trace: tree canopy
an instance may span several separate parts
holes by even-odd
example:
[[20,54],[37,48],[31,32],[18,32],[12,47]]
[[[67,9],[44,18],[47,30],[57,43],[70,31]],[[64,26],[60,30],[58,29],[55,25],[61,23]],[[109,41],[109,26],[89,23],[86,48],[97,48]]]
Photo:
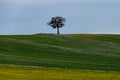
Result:
[[56,17],[52,17],[51,19],[47,24],[54,28],[57,28],[57,34],[60,34],[59,29],[60,28],[64,26],[66,24],[64,24],[66,20],[65,19],[65,18],[58,16]]

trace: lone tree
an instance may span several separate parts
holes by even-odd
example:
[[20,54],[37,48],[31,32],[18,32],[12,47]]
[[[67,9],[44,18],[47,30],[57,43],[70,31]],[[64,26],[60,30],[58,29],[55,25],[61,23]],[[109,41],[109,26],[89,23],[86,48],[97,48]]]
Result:
[[60,34],[59,28],[63,27],[65,24],[64,25],[65,21],[65,18],[58,16],[57,17],[53,17],[52,16],[51,21],[50,20],[47,24],[54,28],[57,28],[57,34]]

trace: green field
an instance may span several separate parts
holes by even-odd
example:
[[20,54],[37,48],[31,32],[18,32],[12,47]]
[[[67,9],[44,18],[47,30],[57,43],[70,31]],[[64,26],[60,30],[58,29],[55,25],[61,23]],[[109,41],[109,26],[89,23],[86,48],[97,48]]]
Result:
[[0,66],[0,80],[120,80],[120,72],[113,72],[97,71],[88,71],[78,70],[74,70],[58,69],[42,68],[32,68],[28,67],[10,66]]
[[[60,75],[64,77],[63,79],[66,79],[64,74],[68,71],[70,76],[72,74],[71,70],[75,73],[77,73],[73,75],[73,80],[77,80],[81,76],[78,75],[82,73],[84,75],[89,74],[89,73],[94,75],[96,73],[100,74],[105,78],[103,75],[104,73],[108,78],[110,78],[110,76],[106,74],[110,74],[114,79],[102,79],[97,77],[99,79],[94,79],[97,80],[119,80],[120,64],[120,35],[106,34],[65,34],[61,35],[47,34],[37,34],[33,35],[0,35],[0,64],[4,65],[15,65],[28,66],[43,67],[46,69],[37,69],[36,68],[41,76],[41,72],[38,71],[44,70],[42,71],[49,74],[47,75],[50,76],[50,73],[45,71],[47,68],[49,72],[49,69],[54,71],[54,68],[62,69],[59,71],[64,75]],[[13,69],[13,74],[9,73],[12,75],[19,76],[14,74],[14,71],[17,71],[17,67],[4,67],[0,66],[2,67],[0,71],[0,76],[8,76],[6,72],[5,74],[3,70],[8,70],[8,72]],[[27,73],[33,70],[30,69],[32,68],[22,68],[18,67],[18,72],[19,70],[23,71],[23,74]],[[56,69],[53,73],[54,75],[58,73],[59,75],[59,73]],[[32,73],[27,75],[29,76],[34,74],[35,73],[31,72]],[[102,74],[98,71],[103,71],[103,73]],[[115,75],[117,76],[117,79],[114,78]],[[54,78],[50,80],[56,80],[54,76]],[[6,79],[2,79],[5,80],[9,80],[7,77]],[[90,75],[91,77],[87,76],[90,78],[94,78]],[[19,71],[18,74],[22,75]],[[79,76],[77,79],[75,76]],[[46,78],[42,80],[47,80],[47,78]],[[87,79],[81,79],[84,80],[89,80]],[[78,71],[79,70],[83,70],[83,71]],[[87,72],[84,74],[84,71]],[[38,78],[37,74],[36,77]],[[78,72],[76,72],[77,69]],[[115,72],[110,72],[113,71]],[[67,79],[70,80],[72,79]]]

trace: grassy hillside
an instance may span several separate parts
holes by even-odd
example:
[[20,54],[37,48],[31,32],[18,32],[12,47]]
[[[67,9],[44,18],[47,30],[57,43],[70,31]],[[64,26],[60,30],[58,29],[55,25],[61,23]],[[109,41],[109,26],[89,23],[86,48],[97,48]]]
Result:
[[97,70],[116,71],[120,71],[120,35],[95,35],[89,34],[91,35],[85,34],[81,34],[61,35],[43,34],[40,34],[36,35],[12,35],[8,36],[2,35],[0,37],[0,64],[11,64],[20,65],[35,66],[44,67],[59,68],[76,69],[93,70]]
[[95,35],[89,34],[71,34],[71,36],[85,38],[95,40],[103,41],[103,42],[116,43],[120,44],[120,35],[110,34],[93,34]]

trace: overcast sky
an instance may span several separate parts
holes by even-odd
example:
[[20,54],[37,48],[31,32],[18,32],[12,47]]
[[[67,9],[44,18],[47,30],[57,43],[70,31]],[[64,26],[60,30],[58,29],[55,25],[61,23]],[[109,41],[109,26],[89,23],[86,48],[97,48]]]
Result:
[[104,34],[120,34],[120,0],[0,0],[0,34],[26,34],[45,33],[56,33],[56,29],[54,29],[46,24],[51,18],[52,17],[57,16],[61,16],[67,19],[64,27],[60,29],[61,33],[64,34],[75,33],[79,33]]

